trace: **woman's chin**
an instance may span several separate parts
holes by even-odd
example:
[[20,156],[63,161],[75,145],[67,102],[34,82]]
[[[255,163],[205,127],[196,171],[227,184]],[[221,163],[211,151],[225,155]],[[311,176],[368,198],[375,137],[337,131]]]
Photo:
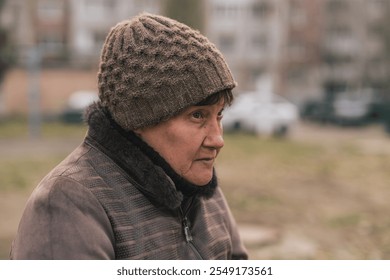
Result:
[[211,172],[207,174],[203,174],[202,176],[197,176],[193,178],[189,177],[190,178],[184,178],[188,181],[193,184],[197,186],[204,186],[208,184],[212,179],[213,173]]

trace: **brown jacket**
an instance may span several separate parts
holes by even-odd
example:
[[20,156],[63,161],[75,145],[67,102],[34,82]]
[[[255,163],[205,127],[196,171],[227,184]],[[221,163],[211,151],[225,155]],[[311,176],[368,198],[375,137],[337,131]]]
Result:
[[110,125],[110,120],[94,105],[88,115],[89,131],[83,143],[45,177],[32,194],[26,206],[11,252],[11,259],[246,259],[247,255],[237,231],[236,225],[220,189],[217,187],[212,197],[195,196],[186,198],[176,189],[173,183],[160,167],[156,166],[140,149]]

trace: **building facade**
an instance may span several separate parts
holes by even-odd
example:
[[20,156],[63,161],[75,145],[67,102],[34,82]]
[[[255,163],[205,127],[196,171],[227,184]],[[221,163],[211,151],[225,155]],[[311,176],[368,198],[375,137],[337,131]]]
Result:
[[2,13],[1,24],[6,26],[10,31],[11,39],[14,43],[19,64],[24,65],[28,63],[28,56],[31,49],[35,49],[41,55],[41,61],[44,66],[58,66],[89,67],[96,64],[100,54],[101,47],[110,28],[119,21],[127,19],[143,11],[159,14],[160,8],[158,0],[52,0],[7,0]]
[[307,99],[317,98],[322,94],[321,83],[321,36],[321,31],[324,19],[321,12],[324,0],[291,0],[284,1],[280,7],[280,13],[283,29],[280,35],[282,43],[278,67],[278,85],[277,92],[288,97],[293,102],[299,104],[303,103]]
[[134,0],[130,1],[126,0],[70,0],[71,6],[71,22],[70,29],[71,39],[69,43],[69,49],[72,51],[71,64],[76,66],[81,65],[87,66],[96,63],[106,36],[112,26],[121,21],[132,17],[141,12],[146,11],[152,13],[160,13],[160,6],[158,0]]
[[[389,42],[385,38],[390,30],[382,27],[390,25],[389,0],[210,0],[205,2],[205,33],[224,54],[238,83],[237,92],[254,91],[259,80],[268,82],[272,91],[285,97],[298,104],[303,104],[305,100],[320,98],[324,95],[333,95],[345,89],[367,87],[384,88],[389,76]],[[29,49],[38,47],[44,65],[65,65],[75,67],[90,67],[96,65],[106,34],[115,23],[133,16],[142,11],[161,14],[163,1],[152,0],[8,0],[1,16],[1,24],[8,27],[17,52],[20,64],[25,64]]]
[[383,26],[386,26],[386,15],[389,11],[389,0],[373,0],[369,1],[361,0],[327,0],[323,8],[324,18],[324,24],[322,32],[321,48],[323,55],[323,63],[324,67],[323,78],[323,86],[326,92],[331,95],[341,91],[350,90],[354,90],[367,87],[376,88],[381,88],[383,83],[388,79],[389,75],[387,68],[389,63],[386,52]]
[[207,29],[207,34],[211,41],[213,41],[226,57],[238,83],[238,91],[249,91],[255,89],[257,81],[265,76],[271,80],[272,85],[274,85],[279,63],[281,47],[281,36],[282,28],[279,13],[279,7],[281,0],[245,0],[241,1],[229,0],[214,0],[208,2]]

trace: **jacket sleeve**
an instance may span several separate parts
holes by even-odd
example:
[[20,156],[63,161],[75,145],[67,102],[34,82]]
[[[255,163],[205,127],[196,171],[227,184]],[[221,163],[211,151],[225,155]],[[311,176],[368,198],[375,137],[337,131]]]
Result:
[[248,258],[248,254],[239,234],[236,222],[233,216],[226,200],[221,190],[219,190],[222,198],[224,202],[226,209],[226,215],[225,220],[230,231],[231,238],[232,244],[232,259],[235,260],[247,260]]
[[78,183],[69,178],[57,177],[48,180],[45,184],[41,184],[33,193],[27,203],[26,207],[19,225],[18,231],[11,250],[11,259],[115,259],[115,254],[113,246],[114,242],[114,235],[108,218],[100,203],[90,191]]

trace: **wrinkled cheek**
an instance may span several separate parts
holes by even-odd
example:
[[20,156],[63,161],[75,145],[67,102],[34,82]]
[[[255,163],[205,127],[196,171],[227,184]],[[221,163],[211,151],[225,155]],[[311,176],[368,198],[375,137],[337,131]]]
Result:
[[213,170],[212,165],[201,163],[203,162],[196,162],[187,173],[183,177],[188,181],[199,186],[204,185],[210,182],[212,178],[213,172]]

